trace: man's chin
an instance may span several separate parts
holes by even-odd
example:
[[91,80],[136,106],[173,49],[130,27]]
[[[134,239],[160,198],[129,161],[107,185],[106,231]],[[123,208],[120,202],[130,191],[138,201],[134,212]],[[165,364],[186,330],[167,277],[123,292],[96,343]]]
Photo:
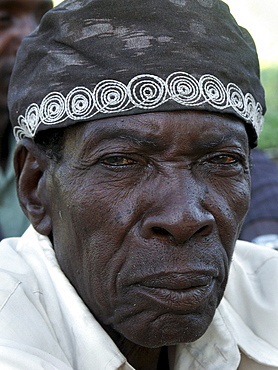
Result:
[[153,322],[148,324],[136,322],[133,326],[129,325],[125,327],[114,328],[124,337],[133,343],[143,347],[152,348],[156,348],[164,346],[170,346],[182,343],[190,343],[196,341],[205,333],[213,318],[215,311],[209,314],[197,314],[179,315],[178,317],[172,314],[164,315]]

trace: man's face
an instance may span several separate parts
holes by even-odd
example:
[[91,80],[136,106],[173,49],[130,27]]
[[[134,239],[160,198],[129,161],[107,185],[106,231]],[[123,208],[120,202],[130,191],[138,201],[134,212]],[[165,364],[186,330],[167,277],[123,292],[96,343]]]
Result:
[[196,340],[205,332],[222,297],[226,284],[234,246],[249,203],[249,149],[247,135],[243,124],[235,118],[209,113],[188,111],[184,112],[154,113],[106,119],[71,127],[66,133],[63,158],[48,171],[46,176],[47,188],[51,194],[47,208],[52,220],[54,245],[58,260],[63,270],[89,308],[101,323],[109,326],[134,343],[148,347],[155,347]]
[[0,77],[0,109],[6,109],[7,101],[7,92],[11,74],[14,63],[17,50],[23,38],[33,31],[38,24],[43,14],[53,6],[50,0],[0,0]]

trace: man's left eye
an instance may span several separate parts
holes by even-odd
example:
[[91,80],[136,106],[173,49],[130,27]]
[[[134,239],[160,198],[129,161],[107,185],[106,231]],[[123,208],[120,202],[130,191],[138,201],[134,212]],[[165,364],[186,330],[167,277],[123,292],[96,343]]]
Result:
[[136,161],[133,159],[129,157],[121,156],[110,156],[102,159],[101,162],[102,164],[110,166],[127,166],[136,164]]
[[229,155],[219,155],[210,159],[210,162],[218,164],[222,164],[226,165],[235,164],[239,162],[241,160],[235,156]]

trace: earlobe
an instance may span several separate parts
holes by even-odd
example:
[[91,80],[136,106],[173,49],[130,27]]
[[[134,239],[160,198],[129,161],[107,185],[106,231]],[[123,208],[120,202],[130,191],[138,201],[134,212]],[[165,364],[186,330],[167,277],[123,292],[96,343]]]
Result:
[[45,173],[47,166],[47,162],[45,156],[30,139],[24,139],[21,144],[19,144],[16,150],[14,160],[14,164],[17,181],[17,191],[20,204],[24,212],[36,230],[38,232],[43,235],[50,235],[52,227],[51,218],[47,211],[47,190],[45,184]]

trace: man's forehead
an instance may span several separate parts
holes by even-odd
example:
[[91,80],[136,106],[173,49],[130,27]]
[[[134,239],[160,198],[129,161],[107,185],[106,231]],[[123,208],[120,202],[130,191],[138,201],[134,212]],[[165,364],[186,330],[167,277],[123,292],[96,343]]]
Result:
[[[176,111],[172,112],[162,112],[142,114],[104,119],[86,123],[82,123],[77,126],[72,126],[68,131],[67,139],[77,141],[81,151],[89,147],[97,145],[104,142],[107,143],[112,141],[123,142],[129,142],[136,146],[143,146],[158,150],[171,141],[183,136],[181,142],[187,138],[190,133],[194,133],[196,129],[201,130],[201,135],[196,136],[197,142],[191,144],[201,146],[212,145],[216,146],[226,141],[234,142],[247,141],[247,135],[244,122],[230,115],[220,115],[215,113],[192,111],[186,111],[182,112]],[[189,139],[186,143],[190,144]]]

